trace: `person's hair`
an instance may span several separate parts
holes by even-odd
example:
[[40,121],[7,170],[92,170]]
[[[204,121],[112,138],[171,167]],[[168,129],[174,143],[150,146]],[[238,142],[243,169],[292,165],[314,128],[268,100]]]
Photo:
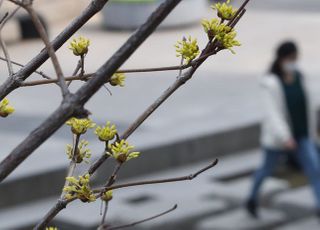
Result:
[[291,41],[287,41],[282,43],[277,47],[275,59],[272,64],[270,69],[270,73],[277,75],[280,78],[282,78],[284,74],[282,69],[281,66],[281,61],[285,58],[293,54],[296,54],[298,51],[297,45],[293,42]]

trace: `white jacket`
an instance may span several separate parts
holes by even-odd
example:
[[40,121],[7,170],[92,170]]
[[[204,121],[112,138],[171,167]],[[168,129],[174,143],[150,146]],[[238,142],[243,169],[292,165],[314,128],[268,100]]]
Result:
[[[261,81],[263,100],[264,104],[265,112],[262,124],[261,137],[261,143],[263,147],[274,149],[283,149],[284,143],[292,137],[289,124],[288,113],[285,98],[282,86],[280,81],[276,75],[270,74],[271,75],[264,76]],[[309,118],[308,122],[309,126],[309,134],[312,139],[317,142],[318,138],[317,131],[317,113],[318,107],[311,92],[307,86],[307,84],[304,84],[305,93],[306,93],[308,113]]]

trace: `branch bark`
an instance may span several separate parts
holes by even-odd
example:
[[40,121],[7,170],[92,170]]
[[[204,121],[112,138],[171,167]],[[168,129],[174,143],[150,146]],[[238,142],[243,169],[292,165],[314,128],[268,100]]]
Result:
[[45,45],[47,51],[52,61],[52,63],[54,67],[61,90],[63,97],[65,97],[70,93],[67,86],[62,70],[61,66],[56,55],[55,51],[50,42],[48,36],[44,27],[41,21],[36,13],[33,8],[32,4],[28,4],[24,6],[24,7],[29,14],[33,22],[33,23]]
[[[74,33],[84,25],[97,13],[101,10],[108,1],[109,0],[92,0],[88,7],[62,31],[51,43],[54,50],[58,50]],[[0,101],[15,89],[19,87],[22,82],[26,79],[46,61],[49,57],[48,53],[46,49],[44,49],[35,57],[16,73],[12,77],[8,77],[6,81],[0,86]]]
[[10,78],[11,77],[12,77],[14,73],[13,68],[13,67],[10,55],[5,42],[2,37],[2,31],[7,22],[17,13],[20,8],[20,6],[19,6],[15,8],[11,13],[6,15],[3,19],[0,24],[0,44],[3,51],[4,55],[6,59],[7,66]]
[[109,230],[114,230],[126,228],[133,227],[142,223],[144,223],[155,219],[165,215],[172,212],[173,211],[177,209],[178,205],[176,203],[173,207],[166,211],[151,217],[138,221],[129,224],[118,226],[112,227],[108,227],[106,226],[102,229]]
[[[179,76],[175,82],[154,102],[136,119],[122,135],[119,139],[127,139],[132,133],[136,131],[139,126],[163,103],[178,89],[183,85],[189,80],[191,79],[196,71],[202,64],[208,58],[221,50],[215,41],[209,41],[206,47],[202,52],[194,65],[191,66],[193,67],[181,76]],[[240,7],[232,20],[230,20],[228,25],[232,26],[232,28],[236,26],[240,19],[244,14],[246,12],[245,7],[250,0],[246,0]],[[104,162],[107,159],[104,153],[101,156],[93,165],[89,170],[90,174],[94,173]]]
[[113,190],[122,188],[138,186],[144,185],[159,184],[175,182],[191,180],[195,179],[198,176],[208,170],[209,170],[214,167],[218,164],[218,159],[215,160],[215,161],[203,168],[197,171],[196,173],[185,176],[178,177],[172,178],[163,179],[134,182],[122,184],[107,186],[103,188],[93,190],[94,193],[101,193],[105,192],[109,190]]
[[[203,168],[199,170],[196,173],[186,176],[157,180],[147,181],[135,182],[131,183],[121,184],[103,188],[98,189],[93,191],[95,193],[99,193],[97,197],[98,199],[101,195],[101,191],[102,192],[113,189],[117,189],[135,186],[151,184],[157,184],[175,182],[181,181],[192,180],[201,174],[214,167],[218,162],[218,160],[215,160],[215,161]],[[70,203],[74,201],[76,199],[70,200],[62,200],[60,199],[50,210],[40,222],[34,229],[44,229],[51,220],[62,210]]]
[[147,22],[140,27],[125,43],[105,64],[101,66],[91,79],[78,90],[75,94],[71,94],[65,97],[60,107],[52,114],[22,142],[0,163],[0,182],[2,181],[37,148],[69,119],[73,116],[83,115],[83,106],[103,85],[107,80],[108,82],[114,73],[134,52],[150,35],[166,17],[182,0],[167,0],[157,8],[157,10],[148,18]]

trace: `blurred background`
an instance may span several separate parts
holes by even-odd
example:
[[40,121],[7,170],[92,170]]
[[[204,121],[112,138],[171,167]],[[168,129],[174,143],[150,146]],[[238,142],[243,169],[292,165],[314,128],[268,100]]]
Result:
[[[265,229],[287,230],[300,229],[319,229],[318,219],[313,214],[314,200],[305,178],[298,172],[283,166],[263,187],[262,211],[260,219],[256,220],[249,217],[242,207],[249,189],[252,174],[261,162],[261,152],[259,148],[259,130],[262,113],[259,89],[259,80],[267,71],[272,60],[275,47],[283,40],[291,39],[297,42],[301,50],[300,64],[314,92],[320,94],[319,40],[320,4],[319,0],[252,0],[237,29],[241,47],[235,49],[236,56],[226,50],[211,58],[198,70],[193,79],[176,93],[145,122],[129,140],[143,153],[139,159],[131,161],[119,174],[119,182],[132,181],[189,175],[218,157],[219,165],[192,181],[169,184],[146,186],[116,191],[110,204],[107,220],[112,224],[123,224],[142,219],[161,212],[178,203],[178,208],[175,212],[151,222],[140,225],[136,229],[232,230]],[[30,229],[54,203],[61,191],[68,164],[64,146],[72,141],[68,127],[63,127],[19,167],[0,187],[0,229]],[[100,125],[109,120],[117,125],[121,133],[175,80],[178,72],[128,74],[125,88],[110,88],[112,97],[104,87],[90,100],[86,107],[92,112],[91,118]],[[176,65],[181,62],[175,55],[174,43],[186,35],[197,37],[200,45],[203,49],[207,38],[200,24],[201,19],[215,16],[209,6],[213,3],[206,0],[184,0],[164,23],[125,64],[123,68],[155,67]],[[78,32],[74,36],[82,35],[92,40],[85,64],[87,73],[95,71],[125,42],[132,32],[161,1],[154,2],[134,1],[110,2],[107,7]],[[0,123],[0,137],[2,141],[0,159],[4,157],[50,114],[61,102],[60,89],[55,85],[22,88],[15,91],[8,97],[16,109],[15,113]],[[33,31],[22,11],[5,28],[3,34],[8,46],[12,60],[25,64],[44,47]],[[49,34],[52,39],[91,2],[84,0],[40,0],[35,2],[35,7],[46,23]],[[89,204],[74,202],[58,215],[53,224],[61,229],[95,229],[100,221],[100,202]],[[78,61],[65,44],[57,53],[66,76],[71,75]],[[102,153],[103,147],[91,133],[86,136],[90,143],[94,159]],[[95,180],[96,185],[103,183],[112,167],[111,161],[103,165]],[[46,62],[40,70],[53,77],[54,71],[50,62]],[[8,75],[4,61],[0,69],[2,83]],[[6,3],[1,10],[2,15],[13,6]],[[82,173],[89,165],[83,164],[77,170]],[[75,90],[83,83],[72,83],[71,89]],[[40,79],[35,74],[28,79]],[[237,0],[233,4],[240,5],[243,1]]]

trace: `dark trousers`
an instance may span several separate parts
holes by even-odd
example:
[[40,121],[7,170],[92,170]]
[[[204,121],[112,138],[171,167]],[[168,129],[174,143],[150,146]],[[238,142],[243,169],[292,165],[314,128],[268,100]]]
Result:
[[[316,198],[317,204],[317,208],[320,208],[320,161],[319,154],[315,145],[309,138],[302,138],[297,141],[298,146],[296,151],[292,153],[295,158],[300,165],[305,174],[308,178],[310,182],[314,192]],[[261,186],[266,178],[271,175],[277,165],[278,161],[282,154],[286,154],[285,152],[277,150],[268,149],[264,149],[264,153],[265,157],[262,165],[255,174],[254,179],[253,185],[250,194],[249,199],[253,200],[257,200]]]

